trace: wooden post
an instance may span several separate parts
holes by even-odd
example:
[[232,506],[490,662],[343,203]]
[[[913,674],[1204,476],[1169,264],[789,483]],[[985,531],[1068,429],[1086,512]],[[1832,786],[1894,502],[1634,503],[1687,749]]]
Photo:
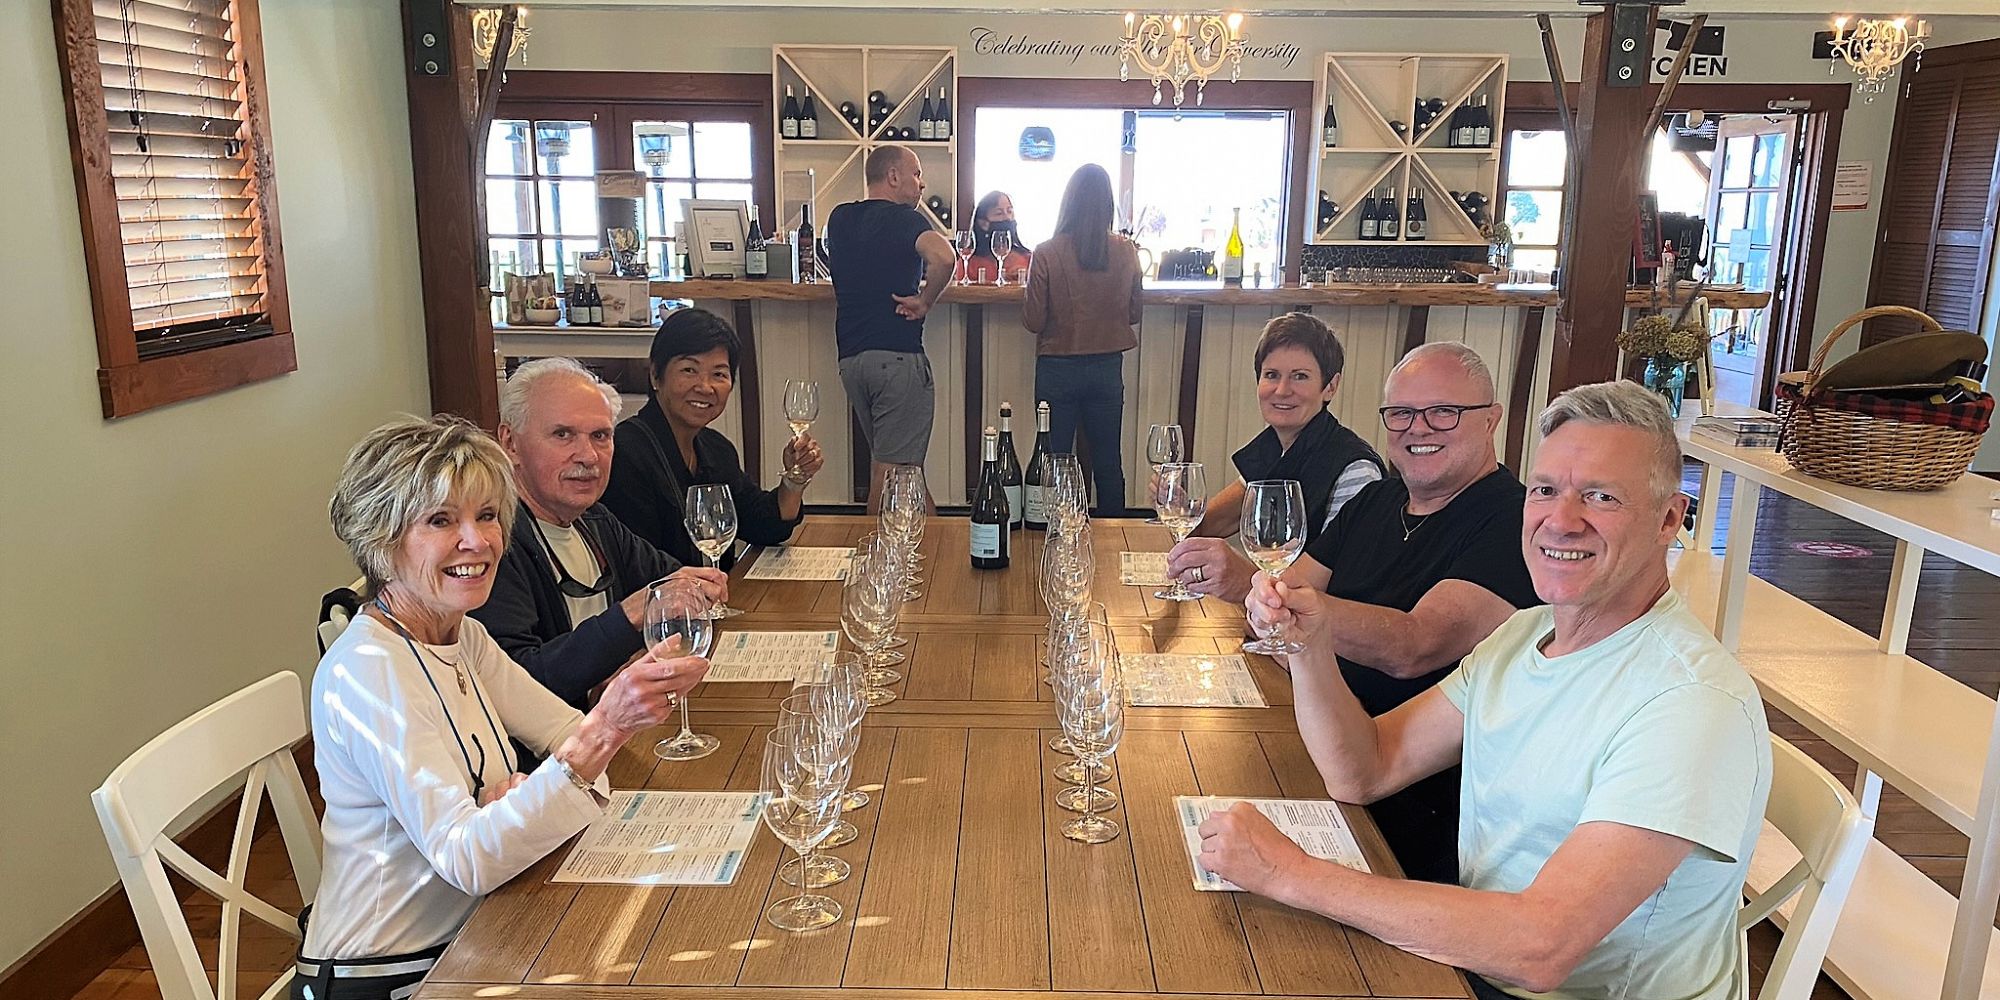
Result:
[[[1651,134],[1638,128],[1640,120],[1650,112],[1654,91],[1649,86],[1611,87],[1606,83],[1606,66],[1613,54],[1612,14],[1607,11],[1588,17],[1576,125],[1579,155],[1571,163],[1569,197],[1575,208],[1573,218],[1603,221],[1572,228],[1553,345],[1549,390],[1552,395],[1576,385],[1613,378],[1616,374],[1615,336],[1623,326],[1637,197],[1643,189],[1644,151]],[[1640,64],[1650,64],[1655,8],[1637,43],[1645,50]]]
[[[456,413],[492,430],[498,423],[498,390],[489,300],[485,292],[486,245],[480,238],[480,188],[469,133],[476,119],[479,95],[468,8],[443,0],[403,0],[407,89],[419,253],[432,411]],[[441,17],[450,56],[434,75],[414,55],[420,47],[418,23],[436,24]]]

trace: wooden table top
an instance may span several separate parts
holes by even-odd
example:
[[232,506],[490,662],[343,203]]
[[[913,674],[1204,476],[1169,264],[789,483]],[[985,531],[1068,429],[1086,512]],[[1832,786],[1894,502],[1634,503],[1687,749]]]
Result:
[[[869,710],[854,774],[875,802],[845,816],[859,828],[859,840],[829,852],[850,862],[853,876],[828,890],[845,912],[831,928],[797,935],[772,928],[760,919],[767,902],[795,892],[774,877],[787,850],[761,829],[736,884],[718,889],[550,884],[566,846],[487,898],[416,996],[421,1000],[588,1000],[681,996],[784,1000],[834,997],[838,988],[868,988],[879,1000],[954,1000],[1038,994],[1057,1000],[1143,995],[1467,998],[1463,975],[1316,916],[1250,894],[1196,892],[1171,799],[1181,794],[1324,798],[1326,791],[1295,729],[1287,675],[1266,657],[1248,657],[1270,709],[1128,709],[1126,737],[1115,759],[1121,836],[1105,846],[1063,839],[1051,768],[1065,760],[1045,747],[1058,728],[1034,659],[1045,619],[1035,584],[1040,535],[1018,532],[1011,568],[1000,572],[969,567],[965,518],[935,518],[926,529],[925,598],[906,605],[900,632],[911,639],[898,701]],[[706,684],[693,693],[695,729],[721,738],[719,751],[693,763],[658,762],[650,748],[668,729],[631,741],[610,766],[615,788],[756,789],[761,738],[775,713],[779,684]],[[1241,636],[1241,611],[1212,599],[1179,606],[1118,583],[1118,550],[1165,550],[1168,533],[1135,521],[1099,521],[1097,593],[1127,651],[1214,652],[1234,650]],[[744,581],[739,565],[730,603],[747,611],[722,629],[839,627],[837,583]],[[794,537],[797,545],[849,545],[873,523],[853,516],[813,516]],[[1377,872],[1398,870],[1365,811],[1349,807],[1346,815]]]

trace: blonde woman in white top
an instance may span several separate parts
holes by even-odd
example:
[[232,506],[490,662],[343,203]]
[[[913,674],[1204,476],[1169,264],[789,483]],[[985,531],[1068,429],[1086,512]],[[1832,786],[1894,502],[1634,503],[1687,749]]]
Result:
[[[308,917],[293,1000],[391,1000],[408,994],[470,915],[478,898],[514,877],[586,826],[606,802],[605,768],[622,745],[639,731],[666,721],[674,700],[701,680],[707,661],[658,647],[616,676],[589,714],[580,713],[546,690],[505,654],[467,612],[485,602],[518,506],[505,453],[482,430],[456,417],[396,420],[371,432],[349,455],[330,506],[333,526],[366,578],[371,600],[318,664],[311,707],[317,771],[326,803],[324,879]],[[522,774],[510,737],[546,759]]]

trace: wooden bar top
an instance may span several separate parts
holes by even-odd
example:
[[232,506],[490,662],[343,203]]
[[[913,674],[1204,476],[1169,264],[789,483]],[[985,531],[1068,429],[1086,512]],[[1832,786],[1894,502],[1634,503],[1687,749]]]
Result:
[[[1197,994],[1219,997],[1469,998],[1463,975],[1327,920],[1245,893],[1197,892],[1171,799],[1180,793],[1324,799],[1326,791],[1295,728],[1288,676],[1269,659],[1246,655],[1268,709],[1131,708],[1111,781],[1122,836],[1102,846],[1065,840],[1050,769],[1066,760],[1046,748],[1058,725],[1035,656],[1046,618],[1034,583],[1042,536],[1017,531],[1010,569],[975,572],[968,564],[966,519],[934,518],[926,531],[923,598],[905,605],[900,632],[911,639],[896,702],[868,710],[853,779],[874,801],[847,814],[860,838],[829,852],[852,865],[852,876],[827,890],[844,912],[831,928],[795,935],[762,923],[764,906],[795,891],[775,878],[781,845],[761,828],[734,885],[714,889],[550,884],[567,846],[486,898],[417,994],[418,1000],[602,1000],[621,996],[823,1000],[856,988],[879,1000],[1055,1000]],[[650,749],[669,727],[631,741],[610,765],[613,787],[755,790],[762,746],[783,685],[705,684],[692,693],[694,727],[722,740],[718,752],[692,763],[659,762]],[[1242,636],[1241,611],[1213,599],[1180,606],[1118,583],[1119,550],[1165,550],[1171,536],[1135,520],[1095,522],[1096,591],[1126,652],[1234,653]],[[721,629],[839,629],[839,583],[748,581],[734,578],[729,603],[747,611]],[[812,515],[793,538],[797,545],[852,545],[873,519]],[[1395,862],[1365,810],[1345,811],[1374,870],[1395,875]]]
[[[1374,284],[1315,284],[1309,287],[1228,287],[1216,282],[1150,282],[1142,294],[1146,304],[1185,306],[1401,305],[1406,306],[1526,307],[1558,305],[1561,297],[1551,285],[1486,285],[1467,283]],[[660,298],[769,301],[824,301],[833,298],[832,284],[703,279],[651,282],[651,294]],[[941,301],[960,304],[1011,304],[1020,302],[1023,292],[1019,284],[1004,286],[952,284]],[[1761,309],[1770,303],[1769,292],[1710,290],[1704,292],[1713,309]],[[1627,306],[1642,307],[1653,303],[1656,294],[1649,288],[1632,288],[1627,295]],[[1683,282],[1681,295],[1693,287]]]

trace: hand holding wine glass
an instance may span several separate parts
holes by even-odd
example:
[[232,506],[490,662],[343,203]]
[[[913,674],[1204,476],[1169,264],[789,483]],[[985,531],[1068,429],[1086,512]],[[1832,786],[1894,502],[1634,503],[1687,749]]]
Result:
[[[1159,516],[1172,533],[1177,544],[1186,539],[1200,523],[1206,511],[1207,498],[1204,470],[1202,463],[1174,462],[1161,465],[1156,476],[1154,503]],[[1176,577],[1168,590],[1155,592],[1157,598],[1176,601],[1199,601],[1203,596],[1189,590],[1183,581]]]
[[[714,621],[706,615],[708,603],[698,587],[669,580],[650,587],[646,617],[645,641],[655,649],[677,639],[677,648],[692,656],[706,657],[714,642]],[[692,760],[707,756],[719,747],[720,741],[712,735],[694,733],[689,714],[690,698],[680,693],[681,727],[677,735],[656,745],[655,754],[665,760]]]
[[[1247,483],[1240,516],[1240,533],[1245,550],[1267,577],[1277,578],[1297,559],[1304,547],[1306,531],[1306,514],[1301,484],[1293,480],[1261,480]],[[1275,655],[1303,652],[1303,646],[1286,638],[1283,622],[1274,622],[1261,639],[1243,644],[1244,651]]]
[[[705,484],[689,487],[684,510],[686,528],[697,550],[701,552],[709,566],[719,568],[719,560],[733,545],[737,530],[737,512],[727,484]],[[719,619],[741,614],[740,610],[718,602],[708,610],[707,618]]]
[[[788,381],[785,392],[784,407],[787,420],[792,432],[792,442],[799,442],[817,417],[819,409],[819,386],[816,380],[802,379],[793,379]],[[795,465],[787,463],[786,475],[796,477],[800,471]]]

